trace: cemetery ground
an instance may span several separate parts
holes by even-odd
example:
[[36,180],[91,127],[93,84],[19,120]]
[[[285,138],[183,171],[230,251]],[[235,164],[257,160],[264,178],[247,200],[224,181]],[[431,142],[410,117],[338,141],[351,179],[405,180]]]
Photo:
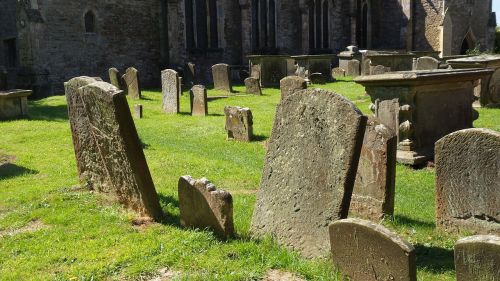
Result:
[[[129,100],[130,107],[139,103],[144,106],[144,118],[135,122],[162,207],[167,217],[160,223],[146,223],[102,195],[78,188],[78,180],[65,97],[59,96],[29,102],[29,119],[0,122],[0,280],[150,280],[157,276],[160,269],[168,268],[168,272],[180,280],[258,280],[272,269],[286,271],[308,280],[341,280],[333,268],[330,260],[307,260],[278,246],[269,238],[258,241],[250,238],[249,228],[264,162],[266,143],[270,135],[276,106],[280,98],[279,89],[263,89],[263,96],[243,95],[209,101],[209,117],[193,117],[189,115],[189,97],[186,91],[181,98],[181,115],[167,115],[162,112],[162,97],[160,91],[145,91],[142,100]],[[424,167],[417,170],[397,164],[395,215],[381,222],[402,236],[416,247],[417,254],[418,280],[454,280],[453,247],[458,238],[469,234],[454,235],[435,230],[435,175],[433,167]],[[177,192],[178,178],[188,174],[196,178],[206,177],[218,188],[228,190],[234,197],[234,217],[237,237],[228,241],[221,241],[209,231],[184,229],[180,228]],[[255,140],[249,144],[226,140],[224,109],[226,105],[249,107],[253,111]],[[341,93],[350,99],[366,114],[371,114],[368,108],[370,102],[362,87],[348,78],[319,87]],[[473,125],[500,131],[500,109],[479,109],[480,117]],[[222,92],[210,90],[209,97],[221,96]],[[245,87],[236,86],[235,90],[243,92]]]

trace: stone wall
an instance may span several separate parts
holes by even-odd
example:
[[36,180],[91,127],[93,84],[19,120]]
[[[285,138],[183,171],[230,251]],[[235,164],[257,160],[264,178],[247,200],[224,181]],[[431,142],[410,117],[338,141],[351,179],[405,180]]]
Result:
[[[7,53],[8,50],[5,47],[5,40],[11,39],[16,37],[16,6],[17,0],[2,0],[0,3],[0,20],[1,18],[0,27],[0,66],[5,66],[9,73],[10,74],[15,67],[8,65],[7,58],[8,54]],[[13,77],[14,75],[9,75],[9,85],[12,85]]]

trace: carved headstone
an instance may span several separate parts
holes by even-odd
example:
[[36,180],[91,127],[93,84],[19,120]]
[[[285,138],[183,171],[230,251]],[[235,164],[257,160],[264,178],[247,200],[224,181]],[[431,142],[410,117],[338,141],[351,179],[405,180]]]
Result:
[[496,281],[500,280],[500,237],[491,235],[481,235],[477,236],[473,236],[460,239],[455,246],[455,265],[457,281]]
[[350,215],[354,215],[370,219],[376,221],[381,219],[386,215],[392,215],[394,210],[395,185],[397,137],[394,131],[388,128],[375,118],[369,118],[364,137],[353,194],[350,207]]
[[170,69],[166,69],[161,72],[162,87],[163,103],[163,112],[168,113],[175,113],[173,114],[179,113],[180,109],[179,99],[180,91],[181,86],[178,73],[174,70]]
[[296,76],[288,76],[280,80],[281,100],[283,100],[295,92],[302,90],[307,89],[307,82],[302,77]]
[[207,91],[204,85],[194,85],[190,91],[191,111],[191,115],[194,116],[204,116],[208,115],[208,110]]
[[124,88],[127,88],[126,92],[131,99],[140,99],[141,97],[141,91],[138,70],[132,67],[128,67],[130,68],[127,68],[126,73],[122,76],[124,84]]
[[134,116],[134,118],[137,119],[142,119],[143,115],[143,106],[140,104],[136,105],[135,104],[133,110]]
[[249,77],[244,80],[246,91],[249,94],[260,95],[262,94],[261,90],[260,83],[259,79],[253,78],[254,77]]
[[229,65],[225,64],[217,64],[213,66],[212,67],[212,72],[214,85],[214,89],[219,90],[228,91],[226,92],[232,93],[232,87],[230,75],[230,69]]
[[334,266],[338,268],[343,274],[353,280],[362,280],[385,281],[391,280],[406,281],[416,281],[416,255],[413,246],[401,238],[384,227],[371,222],[358,219],[346,219],[332,223],[329,228],[331,249]]
[[438,69],[440,64],[439,60],[436,59],[432,57],[421,57],[415,59],[415,64],[414,69],[417,70],[431,70]]
[[500,171],[500,132],[484,129],[464,129],[450,134],[437,141],[435,147],[436,179],[436,191],[437,223],[438,227],[453,231],[470,230],[482,234],[500,234]]
[[346,71],[344,69],[337,67],[332,69],[332,78],[335,79],[342,77],[345,77],[346,75]]
[[205,178],[198,180],[193,179],[191,176],[184,176],[179,179],[178,188],[179,204],[181,223],[184,227],[189,227],[203,229],[208,228],[212,230],[221,237],[228,238],[234,236],[233,214],[233,201],[230,193],[223,190],[217,190],[213,184]]
[[391,130],[398,133],[399,127],[399,117],[400,105],[398,99],[386,100],[382,100],[376,99],[374,106],[375,112],[375,116],[378,116],[379,121],[386,126]]
[[228,139],[233,139],[239,141],[250,142],[253,134],[253,118],[251,110],[248,108],[234,107],[230,106],[226,106],[224,110],[226,118],[225,128],[228,135]]
[[4,90],[8,90],[8,73],[6,69],[2,66],[0,66],[0,91]]
[[328,226],[331,222],[347,217],[361,149],[366,122],[366,118],[350,101],[335,93],[319,89],[310,89],[297,92],[283,100],[278,106],[261,181],[261,185],[252,221],[252,231],[256,236],[271,235],[276,238],[279,244],[293,249],[308,257],[323,256],[327,254],[328,244]]
[[346,72],[350,74],[351,74],[352,77],[356,77],[360,75],[361,70],[360,61],[355,59],[348,61],[347,66],[348,68]]
[[120,89],[122,89],[121,77],[118,69],[116,68],[110,68],[108,71],[110,82],[113,85],[117,88]]
[[68,111],[72,132],[79,174],[82,184],[89,188],[114,195],[118,202],[144,216],[160,219],[162,214],[158,196],[155,189],[125,95],[114,86],[104,82],[95,82],[95,79],[87,77],[77,77],[65,83]]
[[326,83],[326,80],[323,74],[321,73],[313,73],[309,75],[309,79],[312,84],[317,84],[315,85],[324,84]]

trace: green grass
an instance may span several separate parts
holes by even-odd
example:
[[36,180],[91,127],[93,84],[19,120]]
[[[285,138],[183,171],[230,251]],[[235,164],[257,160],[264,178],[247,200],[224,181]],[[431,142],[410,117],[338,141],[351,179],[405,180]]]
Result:
[[[265,89],[262,96],[239,96],[210,101],[208,117],[192,117],[188,115],[189,100],[186,94],[181,98],[181,115],[164,115],[161,110],[161,95],[158,91],[144,92],[145,100],[129,101],[131,106],[140,102],[144,107],[144,118],[135,121],[162,206],[168,217],[166,222],[145,227],[133,227],[134,214],[124,210],[104,196],[79,189],[70,131],[64,96],[59,96],[29,102],[30,119],[0,122],[0,154],[16,155],[15,165],[3,166],[0,170],[0,280],[147,280],[162,268],[168,267],[183,274],[182,280],[258,280],[270,269],[280,269],[292,272],[308,280],[341,280],[332,268],[330,260],[306,260],[278,246],[268,238],[260,241],[250,239],[248,233],[265,154],[264,143],[270,134],[276,106],[279,100],[279,89]],[[395,216],[384,221],[384,225],[396,231],[417,247],[419,280],[454,280],[452,245],[458,237],[439,232],[434,229],[434,171],[430,169],[414,170],[398,164]],[[179,214],[177,196],[177,180],[181,175],[191,175],[196,178],[207,177],[218,187],[230,191],[234,198],[234,217],[238,238],[226,242],[220,241],[210,232],[182,229],[179,225]],[[223,112],[225,104],[251,107],[254,117],[254,131],[259,141],[248,143],[226,141]],[[362,111],[368,114],[369,100],[362,87],[346,79],[323,87],[341,93],[356,103]],[[481,118],[475,124],[499,130],[500,109],[480,109]],[[33,224],[40,221],[44,226],[38,231],[4,235]],[[218,96],[220,92],[210,91],[209,96]],[[243,92],[243,86],[235,89]]]

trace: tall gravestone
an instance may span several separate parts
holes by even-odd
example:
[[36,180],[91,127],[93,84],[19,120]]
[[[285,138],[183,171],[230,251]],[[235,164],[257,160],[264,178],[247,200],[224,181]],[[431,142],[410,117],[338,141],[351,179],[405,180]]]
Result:
[[208,108],[207,91],[204,85],[194,85],[190,91],[191,111],[191,115],[194,116],[204,116],[208,115]]
[[180,85],[178,73],[174,70],[170,69],[166,69],[161,72],[162,87],[163,103],[163,111],[166,113],[175,113],[175,114],[180,112],[179,93],[181,85]]
[[281,101],[282,100],[283,100],[295,92],[298,91],[302,90],[307,89],[307,83],[304,78],[297,76],[288,76],[280,80]]
[[114,86],[104,82],[95,82],[95,79],[87,77],[78,77],[71,80],[65,84],[69,115],[79,174],[82,184],[92,189],[114,195],[118,202],[144,216],[160,219],[162,214],[158,196],[155,189],[125,95]]
[[484,129],[466,129],[449,134],[436,142],[435,151],[436,179],[436,214],[438,227],[452,231],[468,230],[482,234],[500,234],[500,171],[500,132]]
[[261,183],[253,216],[251,230],[255,236],[271,235],[276,238],[279,244],[293,249],[308,257],[326,256],[328,249],[328,226],[331,222],[347,217],[351,197],[367,118],[349,101],[340,95],[320,89],[310,89],[296,92],[283,100],[278,107],[266,157]]
[[332,223],[329,228],[331,249],[334,266],[338,268],[343,274],[352,280],[389,281],[387,280],[410,281],[416,281],[416,254],[412,245],[405,241],[396,234],[388,230],[384,227],[371,222],[358,219],[346,219]]
[[196,66],[194,63],[190,62],[189,61],[186,65],[186,80],[185,82],[191,87],[195,85],[198,81],[199,80],[197,76]]
[[457,281],[496,281],[500,280],[500,237],[492,235],[480,235],[463,238],[456,243],[454,251],[456,276]]
[[259,95],[259,96],[263,94],[262,93],[260,85],[260,80],[256,78],[250,77],[249,77],[244,80],[246,91],[248,94]]
[[113,85],[117,88],[120,89],[122,89],[121,77],[118,69],[116,68],[110,68],[108,71],[110,82]]
[[0,66],[0,91],[4,90],[8,90],[8,73],[6,69],[2,66]]
[[246,142],[250,142],[252,138],[253,132],[253,118],[251,110],[248,108],[235,107],[231,106],[225,106],[224,110],[226,118],[225,128],[227,132],[228,138],[230,140],[234,140]]
[[351,201],[349,215],[353,215],[358,216],[376,221],[381,219],[386,215],[392,215],[394,210],[395,184],[396,164],[397,142],[397,137],[394,131],[388,128],[375,118],[369,118],[364,137],[353,194]]
[[233,92],[232,87],[230,76],[230,69],[229,65],[225,64],[217,64],[213,66],[212,67],[212,73],[213,77],[214,89],[226,91],[226,92],[231,93]]
[[124,88],[126,88],[126,92],[132,100],[133,99],[140,99],[141,97],[141,92],[139,76],[138,70],[132,67],[128,67],[130,68],[127,68],[126,72],[122,77],[124,85]]

